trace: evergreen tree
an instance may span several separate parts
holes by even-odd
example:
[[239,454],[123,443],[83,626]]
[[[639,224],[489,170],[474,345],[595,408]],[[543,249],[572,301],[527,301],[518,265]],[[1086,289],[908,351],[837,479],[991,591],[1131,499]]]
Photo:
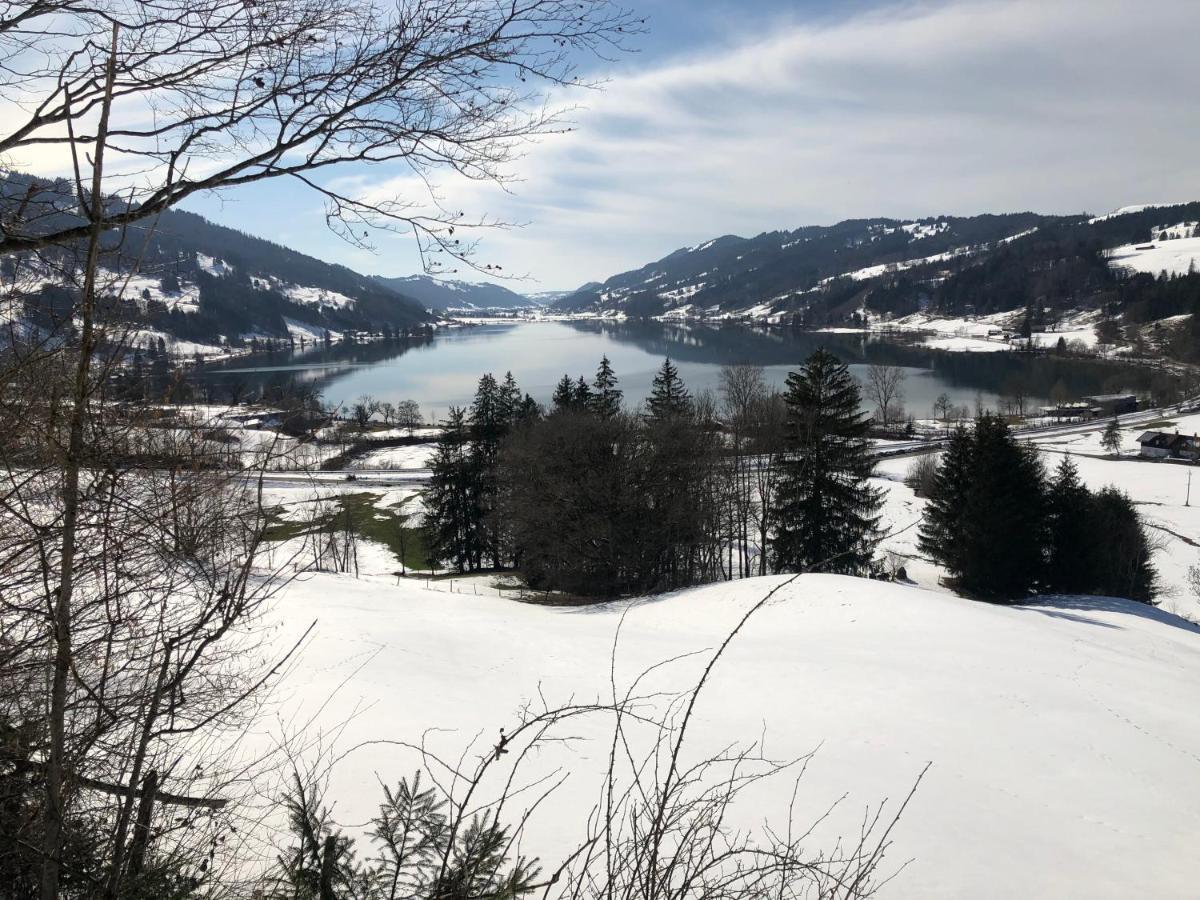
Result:
[[1127,598],[1151,604],[1156,588],[1157,574],[1151,562],[1152,549],[1136,508],[1128,495],[1109,485],[1095,494],[1093,505],[1092,524],[1099,546],[1096,558],[1093,593]]
[[465,414],[461,408],[451,407],[441,436],[430,464],[430,480],[423,497],[426,509],[425,530],[431,565],[447,562],[460,572],[468,571],[478,556],[477,513],[474,493],[476,481]]
[[1101,444],[1109,452],[1115,455],[1119,455],[1121,447],[1122,439],[1118,418],[1114,417],[1109,423],[1102,436]]
[[1047,543],[1044,476],[1034,450],[1016,444],[1004,420],[987,414],[978,419],[969,440],[960,435],[951,444],[940,469],[921,530],[921,547],[948,570],[964,591],[984,597],[1019,599],[1027,595],[1043,575]]
[[574,408],[575,400],[575,386],[569,376],[564,374],[556,386],[551,399],[552,412],[557,413],[565,412]]
[[507,371],[504,380],[500,385],[498,395],[499,416],[507,428],[516,423],[522,406],[522,394],[518,387],[512,372]]
[[653,380],[651,392],[647,405],[650,417],[659,420],[681,415],[689,410],[691,403],[691,397],[679,375],[677,368],[672,364],[669,358],[665,358],[663,363]]
[[860,388],[844,363],[822,348],[811,356],[800,371],[789,374],[784,399],[787,406],[787,455],[784,459],[779,489],[778,530],[772,549],[777,570],[814,570],[858,574],[869,567],[878,526],[882,494],[868,483],[874,466],[866,436],[868,417],[861,412]]
[[1099,535],[1093,533],[1092,520],[1093,499],[1089,490],[1079,481],[1077,468],[1068,455],[1062,460],[1048,486],[1047,501],[1049,544],[1047,557],[1046,586],[1058,592],[1073,593],[1087,592],[1092,589]]
[[586,411],[591,408],[593,399],[591,389],[583,376],[579,376],[573,387],[572,398],[573,408],[582,411]]
[[611,418],[620,412],[623,393],[617,386],[618,380],[606,355],[602,359],[595,378],[592,399],[593,408],[598,416],[604,418]]
[[986,415],[976,423],[973,475],[963,517],[964,545],[964,570],[960,580],[965,589],[980,596],[1013,599],[1023,598],[1034,588],[1043,572],[1045,546],[1044,477],[1034,449],[1016,444],[1005,420]]
[[934,478],[919,531],[919,549],[954,574],[961,573],[963,566],[962,519],[966,505],[966,498],[970,486],[974,453],[974,433],[960,426],[952,434]]
[[526,425],[537,421],[542,415],[542,410],[539,404],[534,400],[530,394],[526,393],[516,412],[516,425]]
[[500,387],[495,378],[489,373],[480,378],[470,412],[470,420],[471,430],[475,443],[484,445],[489,456],[493,455],[506,426],[506,413]]
[[497,464],[501,443],[510,430],[515,416],[514,397],[519,397],[520,393],[510,373],[502,387],[491,374],[486,374],[480,379],[470,413],[472,470],[476,481],[473,493],[472,513],[475,518],[472,531],[480,537],[481,544],[475,549],[472,568],[478,568],[482,563],[482,557],[486,555],[495,568],[502,564],[502,530],[500,521],[496,514],[498,489]]

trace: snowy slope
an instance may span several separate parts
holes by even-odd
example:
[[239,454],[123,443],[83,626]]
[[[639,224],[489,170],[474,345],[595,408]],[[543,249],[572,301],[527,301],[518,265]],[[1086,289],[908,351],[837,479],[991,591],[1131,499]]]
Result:
[[1094,217],[1089,220],[1090,225],[1122,216],[1141,212],[1149,210],[1179,205],[1178,201],[1174,202],[1141,204],[1123,206],[1109,213]]
[[1172,275],[1181,275],[1196,267],[1200,267],[1200,237],[1185,237],[1175,239],[1154,241],[1144,244],[1130,244],[1117,247],[1107,251],[1108,263],[1115,268],[1157,275],[1164,271]]
[[[807,844],[827,848],[834,834],[856,831],[866,805],[903,796],[927,761],[934,764],[897,830],[885,870],[913,861],[880,896],[895,898],[1194,898],[1200,873],[1200,802],[1200,631],[1152,608],[1115,600],[1062,599],[1027,608],[988,606],[912,587],[830,576],[804,576],[783,589],[734,642],[698,705],[691,746],[693,758],[739,740],[765,739],[768,755],[781,759],[817,749],[796,797],[800,822],[814,820],[844,792],[849,796]],[[393,744],[356,745],[377,740],[426,740],[430,749],[456,756],[477,735],[483,753],[525,699],[586,700],[609,694],[610,653],[625,604],[567,609],[526,605],[492,596],[461,595],[378,579],[317,574],[290,586],[278,600],[282,646],[317,618],[317,630],[290,677],[281,720],[324,724],[329,742],[348,754],[333,770],[330,796],[341,823],[360,823],[374,812],[380,786],[412,771],[414,756]],[[783,579],[774,577],[706,587],[631,604],[624,618],[614,672],[622,688],[651,664],[701,650],[658,671],[645,688],[677,691],[689,685],[713,648],[747,607]],[[569,731],[581,740],[544,749],[526,774],[563,770],[570,777],[533,817],[522,850],[552,861],[581,835],[607,748],[608,722],[576,720]],[[792,786],[785,780],[733,813],[741,825],[784,816]]]
[[516,309],[540,306],[541,302],[516,292],[500,284],[436,278],[425,275],[388,278],[380,277],[374,279],[386,286],[418,301],[428,308],[441,311],[448,310]]

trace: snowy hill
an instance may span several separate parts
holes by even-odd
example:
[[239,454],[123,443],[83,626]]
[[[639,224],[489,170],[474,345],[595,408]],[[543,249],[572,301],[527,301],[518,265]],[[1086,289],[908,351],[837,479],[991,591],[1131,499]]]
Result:
[[[734,641],[698,704],[688,758],[759,738],[776,760],[816,751],[798,787],[797,821],[808,824],[844,795],[848,795],[805,844],[828,849],[835,835],[856,833],[865,807],[902,798],[927,762],[933,765],[896,830],[884,871],[910,863],[880,896],[891,898],[1192,898],[1200,876],[1200,810],[1194,785],[1200,784],[1200,628],[1152,608],[1114,599],[1062,598],[1024,608],[985,605],[917,588],[834,576],[803,576],[782,589]],[[278,602],[283,647],[317,618],[317,630],[291,674],[282,719],[323,724],[329,747],[351,752],[334,767],[329,794],[341,823],[361,823],[374,813],[380,785],[410,773],[416,757],[390,741],[425,741],[430,750],[455,758],[474,738],[485,753],[524,701],[584,701],[611,695],[610,664],[620,691],[653,664],[675,659],[640,685],[643,693],[685,690],[745,609],[784,579],[780,576],[714,585],[638,602],[579,608],[549,608],[492,597],[447,593],[448,584],[315,574],[288,587]],[[608,749],[609,720],[573,720],[570,743],[550,745],[528,764],[527,777],[558,771],[568,780],[535,811],[521,848],[552,865],[582,835]],[[792,788],[787,777],[732,812],[746,826],[785,817]],[[670,698],[661,694],[652,705],[661,711]]]
[[392,278],[376,277],[378,282],[395,291],[418,301],[428,308],[436,311],[457,310],[512,309],[534,307],[542,305],[537,299],[515,292],[499,284],[469,282],[450,279],[437,279],[424,275]]
[[[146,339],[162,339],[181,352],[219,350],[221,344],[251,337],[286,338],[293,334],[317,335],[416,327],[430,320],[423,307],[405,296],[343,266],[327,263],[273,242],[218,225],[187,211],[166,210],[152,222],[132,226],[124,246],[137,248],[136,265],[128,250],[107,252],[102,256],[101,293],[121,301],[113,311],[121,322],[137,325]],[[18,299],[30,307],[30,317],[36,321],[39,307],[52,307],[61,300],[60,291],[75,292],[78,266],[74,247],[6,258],[0,277],[0,297]],[[32,188],[41,205],[62,210],[46,221],[70,220],[76,213],[70,186],[64,182],[37,182],[17,173],[0,176],[0,217]]]
[[[939,216],[921,220],[861,219],[745,238],[728,235],[675,252],[655,262],[561,298],[552,305],[563,312],[621,313],[632,316],[789,319],[816,326],[851,322],[863,312],[902,316],[929,309],[955,315],[1017,311],[1037,303],[1062,310],[1098,307],[1113,300],[1155,306],[1154,290],[1126,286],[1140,274],[1185,275],[1200,252],[1200,203],[1130,206],[1103,216],[1048,216],[1029,213],[964,217]],[[1162,316],[1191,311],[1174,308]]]

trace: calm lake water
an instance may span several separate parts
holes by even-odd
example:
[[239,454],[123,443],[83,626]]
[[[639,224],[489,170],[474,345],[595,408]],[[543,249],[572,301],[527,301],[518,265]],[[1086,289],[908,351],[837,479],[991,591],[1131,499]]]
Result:
[[480,375],[491,371],[498,379],[511,370],[522,390],[546,403],[562,374],[584,375],[590,382],[601,357],[607,354],[619,378],[627,403],[640,402],[648,393],[653,376],[666,355],[673,359],[692,392],[717,389],[720,366],[747,361],[764,367],[768,380],[779,386],[819,346],[826,347],[850,364],[852,372],[861,379],[870,363],[897,365],[906,368],[905,405],[917,417],[929,417],[936,397],[945,391],[956,404],[974,408],[978,394],[988,408],[997,408],[998,396],[1018,388],[1035,402],[1048,402],[1052,393],[1073,397],[1104,392],[1149,390],[1169,377],[1143,367],[1006,352],[968,354],[929,350],[915,344],[857,334],[834,334],[728,326],[674,325],[651,321],[607,322],[575,321],[491,324],[442,330],[429,338],[283,351],[206,367],[197,374],[217,398],[234,383],[255,393],[291,379],[318,383],[326,401],[344,405],[365,394],[384,401],[415,399],[427,417],[442,417],[451,405],[469,405]]

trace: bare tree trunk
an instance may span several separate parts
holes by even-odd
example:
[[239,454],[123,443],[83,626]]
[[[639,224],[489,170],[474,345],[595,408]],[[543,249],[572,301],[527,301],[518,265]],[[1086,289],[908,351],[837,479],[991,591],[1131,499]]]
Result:
[[[171,662],[171,646],[169,641],[160,666],[155,690],[149,699],[149,706],[143,725],[129,778],[130,784],[135,786],[141,779],[141,774],[144,767],[153,729],[159,714],[163,692]],[[111,868],[105,894],[106,900],[115,900],[119,895],[126,840],[135,797],[134,792],[130,792],[121,806],[112,851]],[[148,800],[144,794],[143,805]]]
[[130,850],[129,871],[130,876],[136,878],[141,872],[148,843],[151,818],[157,790],[157,772],[151,769],[143,782],[143,791],[139,806]]
[[335,900],[333,890],[333,881],[336,846],[336,835],[330,834],[325,837],[322,854],[321,862],[319,892],[319,900]]
[[[46,771],[46,803],[44,813],[42,900],[55,900],[58,896],[64,825],[64,792],[66,761],[65,723],[68,681],[72,664],[72,599],[84,434],[90,393],[91,363],[95,348],[94,322],[96,285],[100,244],[103,231],[104,206],[102,193],[104,152],[115,77],[118,31],[118,25],[114,22],[106,78],[105,92],[94,148],[89,216],[91,221],[81,308],[81,334],[74,386],[67,451],[64,459],[62,488],[63,512],[59,581],[53,614],[53,631],[55,650],[49,722],[50,742]],[[78,169],[77,149],[72,139],[72,150],[76,155],[76,173]]]

